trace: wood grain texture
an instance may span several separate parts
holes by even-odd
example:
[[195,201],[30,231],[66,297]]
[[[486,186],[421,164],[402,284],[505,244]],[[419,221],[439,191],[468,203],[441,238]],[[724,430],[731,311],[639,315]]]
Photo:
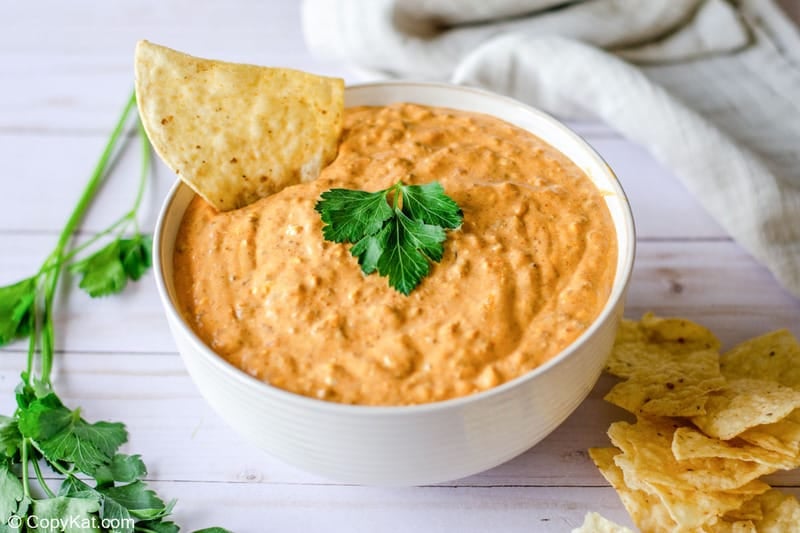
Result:
[[[235,436],[203,400],[186,373],[167,329],[151,275],[116,297],[92,301],[68,281],[58,297],[56,387],[70,405],[81,405],[88,420],[124,420],[132,436],[125,450],[143,455],[150,468],[148,477],[165,496],[180,498],[175,517],[188,530],[220,524],[239,532],[451,531],[568,532],[591,509],[626,524],[630,523],[618,499],[587,458],[586,448],[608,443],[605,430],[611,421],[629,416],[601,399],[615,381],[604,376],[578,410],[543,442],[512,461],[475,476],[440,486],[404,489],[377,489],[333,484],[279,462]],[[37,0],[29,2],[0,0],[0,80],[0,158],[4,163],[0,219],[0,285],[33,273],[53,244],[102,147],[107,134],[132,87],[132,54],[135,41],[145,38],[200,55],[309,70],[357,81],[360,75],[343,65],[317,61],[306,52],[300,30],[299,3],[293,0],[243,0],[227,3],[198,0],[115,2]],[[784,326],[800,336],[800,302],[790,296],[701,209],[669,171],[656,163],[646,151],[624,140],[603,124],[589,121],[571,123],[616,170],[632,202],[640,240],[625,313],[634,318],[646,310],[689,317],[710,326],[728,346],[745,338]],[[83,225],[82,240],[105,226],[128,208],[138,171],[136,146],[130,146],[117,160],[115,171]],[[12,392],[24,363],[23,345],[0,348],[0,414],[13,411]],[[174,176],[157,163],[144,208],[144,226],[149,229]],[[774,483],[800,495],[800,471],[771,477]],[[800,0],[779,0],[785,9],[800,21]]]
[[[57,233],[63,225],[80,193],[106,140],[106,134],[81,132],[11,133],[0,131],[0,159],[5,163],[4,179],[14,183],[4,197],[7,201],[0,213],[0,237],[17,232]],[[644,239],[705,238],[726,239],[727,235],[667,169],[658,164],[645,150],[617,137],[590,130],[584,137],[612,167],[622,183],[633,207],[639,237]],[[129,137],[124,151],[116,158],[112,175],[107,181],[82,226],[85,232],[100,231],[130,207],[139,174],[139,138]],[[142,212],[144,228],[152,228],[163,199],[175,180],[175,175],[157,159]],[[121,107],[107,116],[108,129]],[[126,92],[120,92],[120,106]],[[655,187],[659,194],[652,194]]]
[[582,523],[586,508],[590,508],[622,523],[631,524],[614,491],[607,487],[574,488],[567,491],[551,488],[529,487],[505,487],[483,488],[461,487],[433,487],[409,489],[380,489],[357,487],[270,486],[243,484],[226,485],[224,493],[212,484],[159,482],[155,485],[167,494],[180,499],[175,513],[178,520],[193,527],[223,522],[238,533],[329,533],[333,531],[396,533],[415,531],[473,533],[504,532],[567,533]]

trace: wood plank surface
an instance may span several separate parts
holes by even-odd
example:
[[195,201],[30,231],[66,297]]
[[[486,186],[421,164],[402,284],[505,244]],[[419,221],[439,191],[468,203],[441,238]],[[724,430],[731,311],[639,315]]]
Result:
[[[219,524],[238,532],[485,532],[569,532],[590,509],[625,524],[631,524],[619,500],[587,458],[586,448],[608,443],[605,430],[611,421],[629,416],[601,399],[616,380],[604,375],[587,399],[567,421],[541,443],[515,459],[486,472],[438,486],[390,489],[338,485],[279,462],[235,435],[207,405],[188,377],[168,331],[151,275],[116,297],[92,301],[68,281],[58,297],[55,386],[68,404],[82,407],[88,420],[120,420],[127,424],[131,437],[125,450],[143,455],[149,467],[148,479],[167,497],[177,497],[176,519],[188,530]],[[33,273],[49,252],[101,150],[110,129],[132,87],[132,58],[135,41],[145,38],[199,55],[302,69],[359,81],[360,74],[346,65],[315,60],[304,48],[298,2],[291,0],[216,2],[201,0],[141,0],[130,2],[0,0],[0,158],[4,163],[0,217],[0,286]],[[712,328],[726,345],[783,326],[800,336],[800,301],[790,296],[710,218],[670,172],[643,150],[600,123],[582,120],[570,124],[612,165],[628,194],[635,214],[639,239],[636,263],[625,310],[633,318],[646,311],[690,317]],[[82,227],[80,239],[86,239],[127,210],[138,175],[138,145],[131,134],[129,142]],[[0,415],[14,409],[13,394],[25,356],[22,344],[0,347]],[[174,175],[157,162],[143,211],[143,226],[150,230]],[[771,477],[773,483],[800,496],[800,470]],[[800,0],[779,0],[796,19],[800,16]]]

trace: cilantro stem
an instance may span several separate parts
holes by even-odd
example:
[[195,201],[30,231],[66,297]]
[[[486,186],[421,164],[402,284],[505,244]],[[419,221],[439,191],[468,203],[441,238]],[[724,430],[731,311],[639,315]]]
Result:
[[[46,501],[58,498],[57,493],[67,494],[76,505],[103,502],[103,509],[80,507],[81,514],[103,517],[109,497],[97,492],[105,488],[118,490],[117,503],[137,518],[136,531],[178,531],[178,526],[166,519],[172,512],[174,501],[165,504],[144,481],[145,467],[139,457],[117,453],[128,437],[124,424],[117,422],[88,423],[81,416],[81,409],[68,410],[56,395],[50,382],[54,351],[54,303],[59,281],[65,267],[83,275],[79,287],[93,297],[121,292],[128,279],[138,280],[151,265],[151,237],[140,233],[137,216],[144,197],[151,160],[149,143],[141,121],[137,119],[137,129],[141,139],[141,167],[135,200],[129,211],[104,230],[90,237],[80,245],[72,245],[75,233],[110,169],[112,157],[125,146],[120,140],[136,101],[134,92],[127,102],[88,181],[58,238],[57,244],[34,275],[7,287],[0,287],[0,339],[3,344],[28,335],[27,366],[17,390],[17,408],[12,419],[13,430],[0,435],[1,447],[13,445],[15,450],[0,466],[19,479],[10,481],[17,491],[22,487],[25,505],[12,498],[13,510],[20,506],[19,515],[43,503],[48,511],[59,515],[59,526],[68,514],[61,502]],[[42,471],[42,462],[64,478],[60,490],[52,490]],[[94,253],[75,261],[75,257],[105,236],[111,236],[114,240]],[[113,469],[119,464],[124,473],[108,478],[108,469],[100,475],[99,468]],[[84,484],[85,476],[98,482],[95,489]],[[107,274],[109,266],[117,268],[113,275]],[[124,236],[133,226],[134,236]],[[224,533],[229,533],[221,528],[207,528]],[[0,494],[1,507],[7,494]],[[38,376],[33,372],[38,361]],[[32,483],[35,476],[38,488]]]
[[48,465],[59,473],[63,475],[68,478],[75,477],[74,473],[70,470],[63,467],[56,461],[48,461]]
[[92,174],[79,200],[59,238],[57,249],[59,256],[83,217],[93,197],[100,185],[110,162],[111,156],[127,121],[128,117],[136,102],[134,93],[132,93],[123,111],[122,115],[118,121]]
[[[62,257],[62,263],[67,263],[82,251],[88,248],[97,241],[103,237],[111,233],[116,229],[132,219],[131,213],[127,213],[102,231],[97,233],[91,237],[85,242],[73,248],[66,254]],[[54,265],[48,268],[48,269],[53,267]]]
[[[32,304],[30,319],[30,332],[27,357],[26,370],[23,374],[23,380],[26,385],[30,385],[29,379],[33,369],[33,365],[35,354],[37,337],[34,333],[38,327],[36,323],[36,317],[38,317],[38,303],[35,297]],[[38,284],[38,279],[33,282]]]
[[398,209],[401,193],[401,189],[403,185],[402,181],[399,181],[391,187],[390,190],[393,194],[393,209]]
[[141,147],[142,163],[140,169],[140,176],[135,200],[131,209],[105,229],[95,234],[86,241],[77,246],[71,248],[68,253],[62,255],[61,260],[57,261],[51,256],[40,269],[39,274],[47,272],[59,265],[66,264],[76,256],[102,238],[127,223],[133,223],[138,233],[139,230],[136,216],[142,201],[146,185],[150,164],[150,149],[146,134],[141,121],[137,121],[139,134],[141,135]]
[[40,486],[41,486],[50,498],[56,497],[56,495],[50,488],[47,484],[42,474],[40,466],[38,461],[35,455],[32,459],[32,462],[36,476]]
[[105,175],[109,165],[112,155],[130,114],[136,103],[134,91],[128,100],[121,116],[114,128],[104,149],[76,206],[70,216],[58,239],[55,249],[45,262],[38,275],[45,274],[44,309],[44,315],[42,325],[40,350],[42,358],[41,363],[41,382],[49,385],[52,366],[54,342],[53,305],[56,290],[64,262],[64,250],[84,216]]
[[30,443],[29,439],[25,438],[22,442],[21,452],[22,472],[21,479],[22,477],[24,497],[31,498],[30,485],[28,474],[28,463],[29,461],[28,454]]

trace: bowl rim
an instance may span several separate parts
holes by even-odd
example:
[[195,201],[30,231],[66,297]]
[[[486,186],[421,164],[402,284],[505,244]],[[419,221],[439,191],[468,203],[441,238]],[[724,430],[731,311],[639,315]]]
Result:
[[586,152],[609,177],[613,194],[619,198],[623,207],[623,228],[615,227],[617,231],[621,229],[628,234],[628,246],[624,251],[618,247],[617,254],[624,254],[623,275],[619,283],[614,283],[610,294],[602,310],[586,330],[565,348],[541,365],[496,387],[464,396],[427,403],[407,405],[367,405],[338,403],[306,396],[279,388],[252,376],[230,363],[207,346],[185,321],[168,291],[162,266],[165,220],[179,191],[185,186],[179,177],[171,187],[159,211],[154,231],[153,264],[157,290],[168,318],[179,327],[197,353],[207,362],[243,387],[254,388],[266,396],[301,407],[329,412],[333,414],[367,416],[410,416],[456,409],[494,398],[537,378],[573,356],[615,312],[618,304],[625,296],[632,273],[636,248],[636,232],[630,202],[613,170],[588,142],[562,122],[548,113],[512,98],[483,89],[446,83],[405,80],[393,80],[353,84],[346,87],[345,99],[348,91],[386,87],[420,87],[450,91],[457,91],[492,99],[532,114],[558,128]]

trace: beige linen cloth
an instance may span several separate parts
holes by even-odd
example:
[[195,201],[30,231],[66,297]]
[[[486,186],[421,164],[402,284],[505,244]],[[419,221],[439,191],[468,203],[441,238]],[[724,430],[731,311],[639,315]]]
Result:
[[647,148],[655,158],[673,171],[725,229],[756,258],[765,264],[789,291],[800,297],[800,38],[796,28],[770,0],[305,0],[303,7],[304,34],[312,53],[397,77],[450,81],[483,87],[511,96],[565,118],[593,117],[601,119],[629,139]]

